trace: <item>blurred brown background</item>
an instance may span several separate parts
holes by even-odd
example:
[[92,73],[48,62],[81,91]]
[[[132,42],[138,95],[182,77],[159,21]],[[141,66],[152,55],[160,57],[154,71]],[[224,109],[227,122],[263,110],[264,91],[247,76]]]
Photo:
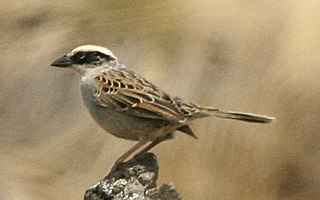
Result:
[[78,74],[48,66],[54,59],[79,45],[94,44],[108,47],[128,66],[167,92],[204,105],[210,105],[225,109],[266,114],[277,118],[277,122],[270,125],[259,125],[211,118],[198,121],[192,126],[198,137],[198,141],[179,133],[176,140],[161,144],[153,150],[157,155],[161,169],[159,182],[174,181],[184,199],[207,199],[230,200],[242,199],[277,200],[320,199],[320,137],[319,128],[320,106],[319,102],[320,72],[320,1],[313,0],[275,1],[271,0],[247,1],[234,0],[198,1],[107,1],[99,0],[47,1],[43,0],[23,1],[7,1],[1,0],[0,17],[1,28],[0,77],[0,200],[82,199],[84,190],[105,175],[117,157],[134,144],[106,134],[91,118],[82,104],[78,89]]

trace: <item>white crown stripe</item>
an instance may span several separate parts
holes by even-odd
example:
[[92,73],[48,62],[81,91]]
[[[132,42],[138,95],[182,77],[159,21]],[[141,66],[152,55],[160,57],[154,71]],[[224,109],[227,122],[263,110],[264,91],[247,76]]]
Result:
[[115,57],[114,55],[110,50],[104,47],[92,45],[82,45],[84,46],[80,46],[76,48],[71,51],[71,55],[75,55],[78,52],[92,52],[96,51],[109,56],[115,58],[113,59],[117,59],[116,55]]

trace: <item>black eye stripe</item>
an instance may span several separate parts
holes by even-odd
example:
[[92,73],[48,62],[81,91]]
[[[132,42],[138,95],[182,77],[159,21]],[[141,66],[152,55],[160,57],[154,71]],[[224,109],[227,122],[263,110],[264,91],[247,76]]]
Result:
[[91,52],[87,54],[87,59],[89,60],[93,60],[99,58],[100,58],[100,54],[96,52]]
[[95,52],[78,52],[70,58],[75,62],[73,63],[80,64],[85,64],[83,63],[91,64],[96,64],[103,61],[103,59],[108,60],[106,61],[113,60],[114,60],[114,58],[108,55],[103,54],[99,52],[93,51]]
[[84,59],[86,57],[86,53],[84,52],[78,52],[75,56],[79,59]]

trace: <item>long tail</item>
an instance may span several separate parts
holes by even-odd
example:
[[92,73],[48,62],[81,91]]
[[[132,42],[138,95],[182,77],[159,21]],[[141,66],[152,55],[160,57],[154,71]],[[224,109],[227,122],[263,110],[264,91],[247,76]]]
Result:
[[275,118],[262,115],[247,113],[239,112],[227,111],[223,111],[218,109],[208,108],[204,108],[203,111],[204,109],[207,113],[215,116],[221,118],[231,119],[243,121],[254,123],[270,123],[275,120]]

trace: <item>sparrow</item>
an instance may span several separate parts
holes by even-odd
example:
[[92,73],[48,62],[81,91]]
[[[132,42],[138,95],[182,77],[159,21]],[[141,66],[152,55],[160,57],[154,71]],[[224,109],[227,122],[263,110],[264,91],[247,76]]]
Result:
[[[185,101],[179,97],[172,96],[162,90],[141,76],[127,68],[119,60],[109,49],[103,47],[92,45],[84,45],[76,48],[54,61],[50,66],[73,69],[81,75],[80,86],[81,94],[84,104],[96,122],[106,131],[117,137],[131,140],[138,141],[135,145],[117,159],[116,163],[121,163],[140,148],[146,146],[138,153],[141,154],[145,153],[155,146],[163,141],[173,138],[176,131],[179,131],[195,138],[197,138],[190,127],[190,123],[195,120],[212,116],[221,118],[239,120],[247,122],[268,124],[272,122],[275,118],[266,116],[248,113],[227,111],[209,107],[203,107],[193,103]],[[150,145],[146,145],[149,141]]]

